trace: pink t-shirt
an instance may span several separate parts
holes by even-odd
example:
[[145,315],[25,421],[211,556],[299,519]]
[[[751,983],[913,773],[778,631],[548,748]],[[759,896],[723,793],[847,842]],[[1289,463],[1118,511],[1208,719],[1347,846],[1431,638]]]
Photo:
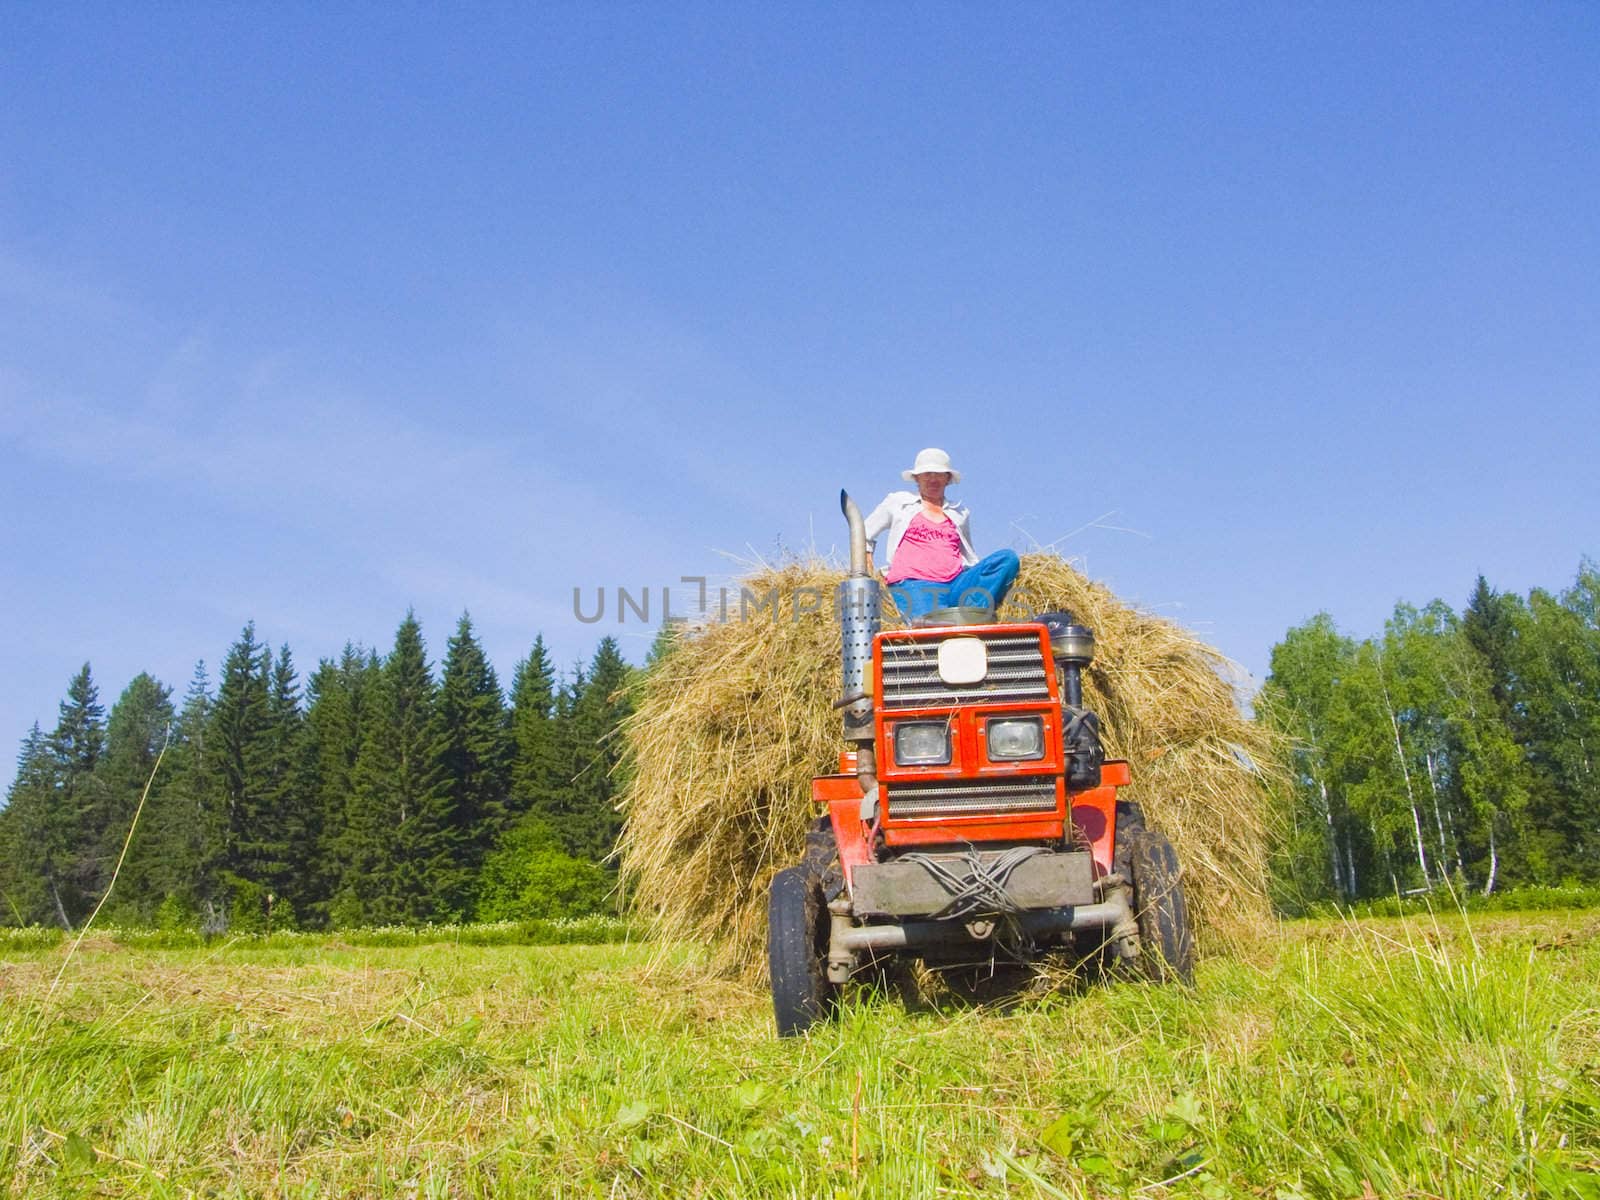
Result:
[[909,579],[945,583],[955,578],[962,569],[961,540],[954,522],[949,519],[934,524],[920,511],[910,522],[895,553],[885,578],[886,583],[894,583]]

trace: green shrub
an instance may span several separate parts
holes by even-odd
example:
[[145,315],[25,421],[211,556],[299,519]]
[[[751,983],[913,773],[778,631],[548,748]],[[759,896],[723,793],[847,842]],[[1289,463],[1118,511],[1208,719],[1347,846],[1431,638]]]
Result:
[[477,920],[489,922],[578,917],[607,910],[614,877],[598,864],[566,854],[554,832],[542,819],[529,815],[507,833],[496,850],[487,857],[479,880]]
[[234,934],[263,935],[296,929],[295,913],[288,901],[275,895],[262,885],[252,881],[234,877],[231,881],[231,895],[229,909],[228,931]]
[[353,889],[345,888],[334,897],[328,908],[328,919],[330,927],[340,930],[362,927],[364,920],[364,906]]
[[156,929],[165,932],[191,931],[198,928],[198,912],[188,898],[177,893],[166,895],[154,914],[154,924]]

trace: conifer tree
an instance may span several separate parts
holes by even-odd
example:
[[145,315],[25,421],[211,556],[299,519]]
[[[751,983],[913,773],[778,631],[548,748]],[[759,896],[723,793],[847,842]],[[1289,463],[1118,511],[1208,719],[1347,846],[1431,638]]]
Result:
[[19,753],[18,769],[7,789],[7,802],[0,810],[0,927],[23,924],[25,918],[18,903],[19,890],[15,874],[14,859],[16,855],[16,844],[14,832],[14,816],[10,808],[21,777],[23,761]]
[[339,889],[343,872],[340,848],[344,838],[347,805],[354,790],[355,768],[362,741],[364,722],[380,666],[374,654],[347,642],[338,663],[324,658],[308,682],[308,700],[301,751],[304,786],[314,849],[301,867],[306,877],[306,916],[317,925],[327,923],[329,902]]
[[655,669],[680,645],[685,633],[686,623],[685,619],[680,617],[669,617],[658,629],[646,657],[643,670],[647,672]]
[[47,848],[56,794],[56,765],[46,736],[35,721],[19,752],[17,773],[7,793],[7,805],[0,813],[0,903],[4,907],[0,919],[20,925],[56,923],[67,929],[71,925],[60,896],[60,886],[52,888],[51,861],[40,849]]
[[419,625],[410,612],[398,629],[394,649],[384,662],[355,771],[355,787],[340,848],[345,878],[335,906],[337,923],[387,923],[445,919],[458,914],[464,876],[455,858],[459,839],[441,769],[435,687],[427,662]]
[[525,763],[525,775],[532,790],[527,816],[544,823],[559,838],[564,854],[587,857],[581,847],[588,843],[577,810],[575,780],[584,770],[591,756],[581,742],[576,723],[576,710],[587,683],[587,675],[581,662],[570,667],[570,674],[556,685],[542,767],[536,771]]
[[60,704],[58,724],[50,739],[51,750],[63,772],[81,779],[91,776],[99,763],[105,747],[105,710],[98,702],[98,690],[93,682],[89,663],[85,662],[70,683],[67,696]]
[[1514,695],[1517,689],[1514,673],[1516,651],[1517,610],[1522,607],[1516,597],[1502,595],[1494,591],[1480,573],[1462,619],[1462,632],[1467,642],[1482,660],[1497,711],[1508,729],[1515,729]]
[[610,855],[623,821],[614,804],[621,789],[624,749],[619,726],[633,709],[628,689],[634,670],[626,663],[615,640],[608,636],[600,641],[571,709],[569,734],[574,768],[569,787],[569,827],[557,830],[573,855],[601,862]]
[[228,894],[225,878],[229,823],[212,720],[215,704],[205,663],[202,659],[197,663],[174,727],[172,776],[162,794],[148,847],[153,888],[180,910],[192,909],[208,930],[225,926]]
[[303,722],[298,681],[289,646],[284,643],[272,665],[268,695],[269,734],[267,808],[259,817],[264,834],[261,840],[273,846],[277,860],[262,865],[257,882],[268,888],[288,913],[298,913],[311,897],[311,888],[302,866],[314,852],[314,815],[307,800],[302,754]]
[[551,795],[561,781],[558,757],[556,718],[556,678],[541,634],[536,638],[528,657],[517,664],[512,685],[511,733],[514,759],[511,775],[510,808],[518,818],[535,806],[541,797]]
[[438,698],[441,764],[450,808],[461,835],[462,866],[474,874],[488,851],[509,823],[511,747],[503,698],[495,675],[473,633],[470,617],[464,613],[448,646]]
[[96,878],[100,872],[93,852],[108,821],[106,792],[96,773],[105,751],[105,714],[87,661],[70,682],[66,699],[60,703],[58,725],[50,737],[51,752],[56,762],[57,790],[48,824],[52,870],[65,911],[70,912],[74,921],[94,903]]
[[86,661],[67,687],[67,698],[61,702],[61,716],[49,740],[58,773],[58,791],[52,825],[62,843],[61,871],[69,881],[76,900],[68,906],[77,921],[77,906],[86,911],[94,901],[94,887],[99,876],[99,863],[93,855],[107,821],[107,796],[97,770],[106,751],[106,711],[99,701],[99,690],[90,674],[90,665]]
[[[111,873],[126,841],[130,850],[112,902],[114,911],[140,918],[150,918],[164,896],[154,892],[144,867],[148,860],[134,851],[151,837],[153,824],[147,820],[159,810],[168,776],[151,777],[166,742],[174,719],[170,688],[143,672],[132,680],[112,708],[108,722],[105,755],[99,771],[108,819],[98,831],[93,853],[96,869],[91,895],[99,897],[111,884]],[[132,842],[127,842],[135,812],[148,783],[150,791]]]
[[249,622],[225,658],[209,729],[225,821],[222,863],[224,881],[230,890],[230,909],[236,902],[240,912],[230,912],[230,921],[252,927],[272,882],[283,871],[287,849],[275,811],[275,757],[271,687],[271,651],[256,639],[254,623]]
[[28,902],[17,874],[19,848],[16,834],[17,816],[16,802],[25,787],[24,781],[43,741],[43,735],[36,721],[19,748],[16,771],[8,788],[4,806],[0,806],[0,926],[21,925],[28,921],[22,906]]

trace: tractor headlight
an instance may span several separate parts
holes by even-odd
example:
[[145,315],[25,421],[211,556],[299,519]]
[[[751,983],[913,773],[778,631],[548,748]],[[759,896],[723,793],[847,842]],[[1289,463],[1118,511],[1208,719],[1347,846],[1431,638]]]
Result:
[[948,725],[945,721],[896,722],[892,727],[895,763],[900,766],[948,764],[952,759]]
[[1043,758],[1044,749],[1043,720],[1039,717],[992,720],[988,722],[986,736],[988,757],[992,760],[1026,760]]

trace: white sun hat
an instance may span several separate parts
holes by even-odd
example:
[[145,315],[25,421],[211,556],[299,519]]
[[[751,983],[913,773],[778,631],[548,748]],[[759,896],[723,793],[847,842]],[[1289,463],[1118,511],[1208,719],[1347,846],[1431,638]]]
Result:
[[960,483],[961,473],[952,467],[949,456],[944,450],[930,447],[922,450],[917,454],[913,467],[902,472],[902,480],[912,481],[915,476],[924,473],[949,473],[952,483]]

